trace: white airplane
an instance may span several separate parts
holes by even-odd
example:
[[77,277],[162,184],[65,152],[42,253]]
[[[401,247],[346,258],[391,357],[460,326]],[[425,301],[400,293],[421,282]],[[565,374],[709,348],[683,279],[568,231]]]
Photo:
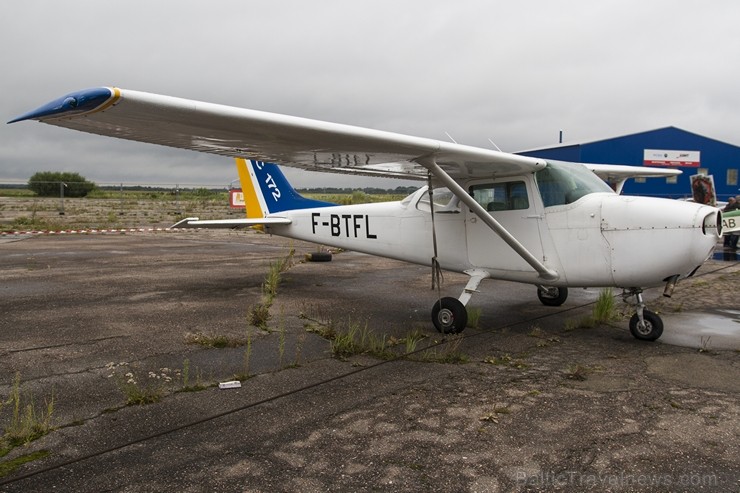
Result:
[[[612,165],[565,163],[405,135],[128,90],[104,87],[71,93],[9,122],[33,120],[86,132],[234,157],[237,161],[246,197],[248,218],[222,221],[185,220],[181,226],[232,227],[262,224],[269,233],[420,264],[431,264],[436,275],[443,269],[467,274],[470,278],[459,298],[439,296],[432,309],[433,324],[443,333],[462,332],[468,320],[465,306],[484,278],[502,279],[536,285],[540,302],[557,307],[566,301],[569,287],[622,287],[625,300],[634,299],[636,311],[628,326],[637,339],[655,341],[663,332],[661,317],[645,308],[643,288],[665,284],[665,296],[670,296],[678,280],[693,275],[709,256],[721,235],[721,213],[715,207],[673,200],[618,195],[626,178],[638,176],[657,177],[678,174],[679,170]],[[400,202],[354,205],[335,205],[299,197],[276,166],[267,162],[310,170],[425,180],[428,184]],[[615,182],[616,192],[604,180]]]

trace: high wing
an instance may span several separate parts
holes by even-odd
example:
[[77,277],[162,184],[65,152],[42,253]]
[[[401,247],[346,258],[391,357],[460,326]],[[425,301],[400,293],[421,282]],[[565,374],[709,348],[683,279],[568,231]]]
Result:
[[583,163],[587,168],[591,170],[606,182],[614,184],[617,193],[621,193],[622,188],[626,180],[630,178],[643,177],[647,178],[652,177],[666,177],[679,175],[683,172],[677,169],[618,165],[597,164]]
[[429,139],[339,124],[307,119],[116,88],[103,87],[69,94],[11,121],[34,120],[91,133],[234,157],[246,157],[316,171],[417,179],[426,179],[430,166],[436,164],[452,179],[515,175],[544,168],[547,164],[544,160]]

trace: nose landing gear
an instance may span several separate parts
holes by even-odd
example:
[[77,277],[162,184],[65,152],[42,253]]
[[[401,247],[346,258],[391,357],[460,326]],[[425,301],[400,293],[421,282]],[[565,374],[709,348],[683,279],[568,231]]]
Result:
[[632,288],[624,291],[622,295],[625,302],[629,304],[629,298],[634,296],[635,300],[636,312],[631,318],[629,324],[630,331],[633,336],[638,339],[648,341],[655,341],[662,335],[663,329],[663,323],[660,317],[655,313],[646,309],[642,294],[643,290],[640,288]]

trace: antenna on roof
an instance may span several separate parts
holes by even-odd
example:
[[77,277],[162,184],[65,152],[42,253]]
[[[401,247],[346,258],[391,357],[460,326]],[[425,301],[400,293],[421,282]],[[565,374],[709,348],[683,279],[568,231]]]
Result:
[[446,131],[445,132],[445,133],[450,140],[454,143],[457,144],[457,143],[453,137]]
[[503,152],[495,143],[491,138],[488,138],[488,140],[493,146],[497,151],[502,152]]

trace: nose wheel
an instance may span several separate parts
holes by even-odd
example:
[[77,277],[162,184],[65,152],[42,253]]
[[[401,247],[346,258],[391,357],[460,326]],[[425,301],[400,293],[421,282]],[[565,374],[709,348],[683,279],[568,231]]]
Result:
[[642,290],[638,288],[624,291],[623,296],[627,303],[628,298],[634,296],[636,303],[636,312],[631,318],[629,324],[630,332],[636,339],[648,341],[655,341],[663,334],[663,323],[661,318],[655,313],[645,308],[645,304],[642,295]]
[[655,341],[662,335],[663,329],[663,323],[661,319],[658,315],[651,311],[643,309],[642,314],[642,321],[636,312],[631,318],[629,325],[631,334],[637,339],[649,341]]

